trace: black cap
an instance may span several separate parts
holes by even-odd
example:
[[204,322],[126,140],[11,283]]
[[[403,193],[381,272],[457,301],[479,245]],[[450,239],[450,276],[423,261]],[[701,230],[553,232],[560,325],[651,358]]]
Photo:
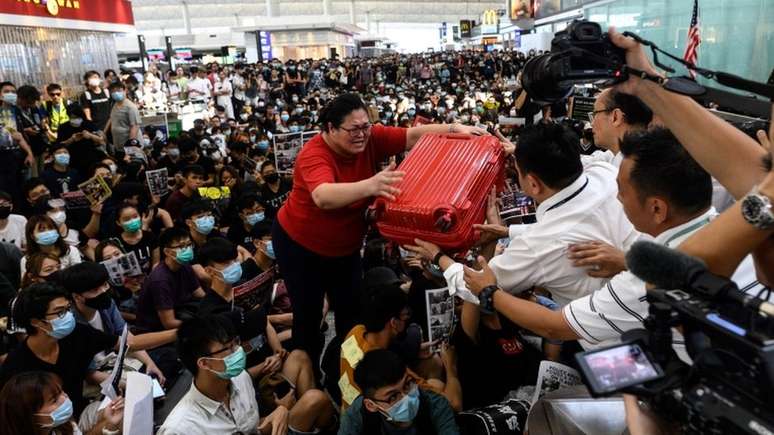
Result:
[[367,271],[364,276],[363,283],[363,289],[366,290],[384,286],[397,285],[403,284],[402,282],[392,269],[382,266],[378,266]]

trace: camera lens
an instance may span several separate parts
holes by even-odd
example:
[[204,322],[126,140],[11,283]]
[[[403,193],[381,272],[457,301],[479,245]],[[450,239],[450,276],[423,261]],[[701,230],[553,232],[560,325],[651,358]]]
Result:
[[572,85],[564,86],[559,86],[558,82],[560,78],[554,73],[553,68],[562,66],[556,64],[557,61],[551,53],[538,56],[529,60],[524,66],[522,74],[522,84],[529,97],[534,101],[540,103],[553,103],[569,96],[573,90]]

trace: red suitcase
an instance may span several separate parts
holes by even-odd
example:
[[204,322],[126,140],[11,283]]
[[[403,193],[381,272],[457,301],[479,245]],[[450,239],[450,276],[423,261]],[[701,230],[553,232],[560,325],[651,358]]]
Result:
[[461,134],[426,134],[421,138],[397,169],[406,173],[401,183],[395,186],[402,190],[394,202],[379,197],[374,204],[379,232],[386,238],[402,245],[413,244],[415,238],[432,242],[448,252],[461,252],[471,247],[479,238],[478,231],[474,231],[473,225],[483,223],[485,219],[487,196],[495,183],[500,188],[504,179],[504,152],[498,139],[493,136],[477,136]]

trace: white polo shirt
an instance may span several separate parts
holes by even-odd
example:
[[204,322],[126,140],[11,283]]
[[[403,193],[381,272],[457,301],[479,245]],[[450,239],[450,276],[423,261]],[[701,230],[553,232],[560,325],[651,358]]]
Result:
[[[192,100],[201,101],[209,101],[213,88],[212,84],[207,78],[201,79],[196,77],[191,80],[188,83],[189,98]],[[192,95],[190,93],[191,90],[203,93],[203,95],[198,94]]]
[[251,377],[245,371],[231,380],[231,392],[228,409],[222,402],[213,400],[203,394],[198,390],[193,382],[191,388],[170,413],[156,435],[209,435],[256,434],[259,421],[259,412]]
[[[562,306],[601,287],[605,280],[588,276],[586,269],[573,266],[567,255],[568,245],[592,241],[601,241],[625,251],[641,236],[628,220],[617,198],[617,168],[606,162],[593,162],[588,165],[578,179],[539,205],[536,214],[536,223],[522,227],[512,226],[509,231],[512,238],[503,254],[493,257],[489,263],[497,278],[498,285],[507,292],[515,294],[537,285],[551,292],[555,301]],[[450,293],[466,293],[462,265],[456,264],[445,271]]]
[[606,162],[611,164],[619,169],[623,159],[623,154],[620,152],[616,154],[609,150],[602,151],[600,150],[596,151],[590,155],[582,155],[581,160],[584,167],[594,162]]
[[[649,304],[646,299],[646,283],[627,271],[625,271],[615,276],[605,285],[591,294],[573,301],[564,307],[562,312],[567,322],[576,334],[581,338],[580,343],[586,349],[609,346],[619,343],[621,334],[627,331],[643,327],[643,321],[648,315]],[[670,248],[675,248],[686,239],[712,220],[717,214],[713,207],[706,213],[682,225],[669,229],[655,238],[654,242]],[[756,279],[752,258],[748,256],[740,265],[732,277],[742,291],[751,294],[756,294],[764,288]],[[682,341],[676,334],[676,342]]]

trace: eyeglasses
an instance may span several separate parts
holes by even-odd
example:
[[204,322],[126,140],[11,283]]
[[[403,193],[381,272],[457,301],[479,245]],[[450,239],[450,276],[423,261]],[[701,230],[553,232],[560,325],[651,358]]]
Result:
[[193,242],[190,242],[190,241],[186,243],[181,245],[173,246],[168,247],[171,249],[183,249],[191,247],[193,247]]
[[416,382],[411,378],[407,376],[404,380],[403,386],[400,391],[392,392],[387,398],[383,400],[374,398],[369,398],[374,401],[389,404],[393,404],[404,396],[408,395],[411,390],[417,386]]
[[229,344],[216,351],[212,352],[202,355],[202,357],[209,357],[223,352],[229,350],[233,353],[241,346],[241,340],[237,337],[232,340]]
[[350,137],[356,137],[360,135],[361,134],[365,135],[369,132],[373,125],[369,123],[361,127],[356,127],[348,129],[349,128],[340,127],[340,129],[345,131],[349,133]]
[[588,117],[590,122],[593,122],[594,118],[595,117],[597,113],[610,112],[616,109],[604,109],[602,110],[592,111],[588,113]]
[[49,316],[56,316],[56,319],[61,319],[65,317],[67,313],[71,310],[71,304],[68,304],[67,306],[56,312],[51,313],[47,313],[44,315]]

